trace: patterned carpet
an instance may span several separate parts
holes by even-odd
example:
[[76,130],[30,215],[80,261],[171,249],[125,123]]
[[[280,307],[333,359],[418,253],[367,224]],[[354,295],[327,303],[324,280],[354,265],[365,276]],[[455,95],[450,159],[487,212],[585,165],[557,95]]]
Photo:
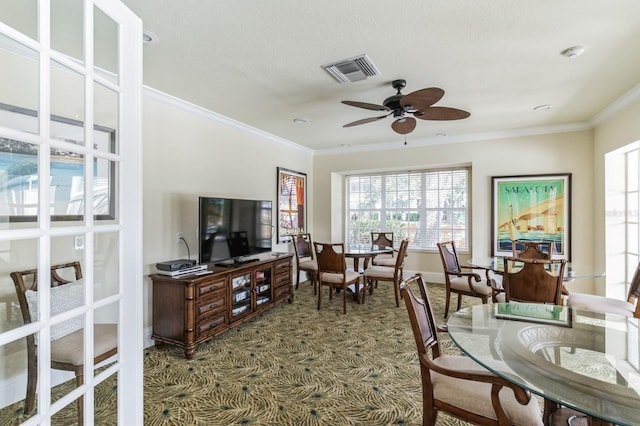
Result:
[[[316,310],[316,299],[310,285],[302,282],[292,304],[285,303],[209,342],[198,347],[194,359],[187,361],[180,350],[166,346],[160,349],[151,346],[145,351],[144,414],[145,425],[419,425],[422,419],[420,376],[415,346],[404,302],[396,309],[392,287],[383,282],[362,306],[348,300],[347,315],[342,315],[342,295],[330,301],[324,296],[321,311]],[[96,425],[116,424],[114,379],[105,382],[96,389]],[[0,425],[13,425],[25,420],[21,402],[0,411]],[[430,294],[439,319],[442,319],[444,292],[443,285],[430,285]],[[69,425],[75,423],[75,405],[60,411],[51,424]],[[440,413],[438,424],[450,426],[468,424]],[[445,353],[457,352],[450,340],[444,336],[443,347]],[[472,298],[464,298],[465,305],[478,302]]]

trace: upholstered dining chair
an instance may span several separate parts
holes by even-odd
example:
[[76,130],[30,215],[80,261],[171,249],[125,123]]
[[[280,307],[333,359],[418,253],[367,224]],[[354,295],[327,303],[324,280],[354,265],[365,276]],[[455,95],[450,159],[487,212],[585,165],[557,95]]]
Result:
[[445,308],[444,317],[447,318],[449,309],[451,294],[457,294],[457,310],[461,309],[461,296],[465,295],[480,298],[486,304],[493,293],[493,289],[488,269],[484,270],[484,280],[479,274],[475,272],[473,267],[464,265],[460,265],[453,240],[437,243],[444,271],[446,290]]
[[562,295],[564,271],[566,259],[547,260],[543,259],[528,259],[509,257],[504,257],[503,283],[506,302],[513,301],[563,305]]
[[[551,259],[553,251],[553,244],[550,242],[532,241],[514,240],[512,243],[512,257],[516,258],[531,259]],[[496,278],[492,278],[492,285],[494,290],[492,298],[494,302],[505,302],[504,286],[502,276],[497,276]]]
[[[422,275],[417,274],[401,283],[400,290],[406,305],[417,349],[421,372],[423,408],[423,425],[435,426],[439,410],[465,421],[480,425],[543,425],[542,418],[537,399],[525,390],[497,376],[465,356],[445,355],[441,353],[438,332],[447,331],[437,326],[427,289]],[[418,287],[419,296],[415,295],[411,287]]]
[[391,282],[394,287],[394,290],[396,306],[399,307],[399,287],[403,277],[403,271],[406,253],[409,241],[408,239],[402,240],[396,257],[395,258],[395,264],[393,267],[378,265],[370,265],[363,273],[365,282],[370,287],[370,291],[372,291],[374,286],[377,287],[377,281],[386,281]]
[[580,293],[570,293],[568,297],[567,303],[569,307],[579,309],[617,314],[629,317],[640,318],[640,304],[638,300],[640,297],[640,263],[639,263],[632,278],[626,300],[616,299],[602,296]]
[[291,236],[295,255],[297,271],[296,289],[298,289],[302,272],[306,272],[310,275],[311,285],[313,285],[314,291],[316,295],[318,267],[317,262],[314,257],[314,253],[311,236],[309,233],[304,233]]
[[343,313],[346,314],[347,288],[351,285],[355,285],[355,294],[359,303],[364,303],[366,291],[360,289],[360,283],[362,274],[346,267],[346,260],[344,247],[344,243],[323,243],[313,242],[314,248],[318,265],[318,299],[317,310],[321,309],[323,286],[329,287],[329,298],[332,299],[333,295],[333,289],[339,289],[342,291],[343,303]]
[[[83,385],[84,376],[84,320],[80,318],[74,318],[51,327],[51,369],[74,371],[77,386]],[[50,312],[52,316],[77,307],[84,303],[84,282],[80,263],[76,261],[51,266]],[[38,273],[37,269],[12,272],[10,275],[15,285],[24,323],[27,324],[38,319]],[[111,357],[117,353],[117,324],[94,324],[94,365]],[[33,410],[35,401],[38,368],[37,361],[37,341],[32,333],[26,337],[27,345],[27,386],[24,413],[29,414]],[[77,400],[78,425],[83,425],[83,398],[81,395]],[[73,270],[74,279],[65,279],[69,270]]]
[[[378,231],[371,232],[371,237],[372,245],[375,245],[389,247],[394,247],[394,232]],[[390,253],[379,254],[374,257],[372,261],[373,265],[378,265],[383,266],[394,267],[396,262],[397,253],[394,251]]]

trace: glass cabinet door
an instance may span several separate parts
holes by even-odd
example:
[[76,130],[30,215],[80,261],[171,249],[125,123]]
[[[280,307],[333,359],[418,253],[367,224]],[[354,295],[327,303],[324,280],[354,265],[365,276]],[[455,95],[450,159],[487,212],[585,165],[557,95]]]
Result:
[[270,267],[264,267],[266,268],[259,269],[254,272],[255,278],[255,292],[256,298],[255,303],[256,307],[263,305],[272,301],[272,271]]
[[231,319],[232,320],[245,314],[251,312],[251,272],[248,271],[239,275],[231,275]]

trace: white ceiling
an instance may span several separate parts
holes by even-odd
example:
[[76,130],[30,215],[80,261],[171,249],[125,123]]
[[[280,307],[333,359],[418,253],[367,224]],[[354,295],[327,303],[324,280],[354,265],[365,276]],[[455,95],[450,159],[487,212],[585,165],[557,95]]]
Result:
[[[390,81],[400,78],[408,80],[403,94],[434,85],[445,90],[445,96],[435,105],[459,108],[471,112],[469,119],[445,122],[418,120],[416,129],[406,137],[409,144],[480,137],[484,135],[583,127],[605,108],[640,84],[640,1],[634,0],[405,0],[398,2],[378,0],[328,0],[316,1],[284,0],[255,1],[247,0],[126,0],[122,1],[143,19],[145,29],[157,34],[160,42],[144,46],[144,84],[153,88],[316,151],[339,149],[345,143],[356,149],[368,149],[377,144],[403,145],[405,139],[391,130],[392,117],[345,129],[341,125],[383,113],[340,104],[341,99],[379,104],[395,93]],[[340,84],[320,66],[366,53],[383,74],[364,81]],[[586,47],[585,54],[569,60],[559,53],[576,44]],[[550,111],[533,111],[534,106],[552,104]],[[307,124],[293,123],[296,117],[309,119]]]

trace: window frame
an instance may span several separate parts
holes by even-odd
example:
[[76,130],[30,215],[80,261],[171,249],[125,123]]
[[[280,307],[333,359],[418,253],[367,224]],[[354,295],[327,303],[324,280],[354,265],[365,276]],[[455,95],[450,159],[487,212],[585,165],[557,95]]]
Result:
[[[437,252],[436,242],[453,239],[460,253],[470,252],[471,166],[456,166],[456,167],[385,171],[361,173],[351,173],[344,176],[344,241],[348,244],[361,244],[370,243],[370,231],[385,231],[394,232],[394,245],[398,246],[402,239],[409,237],[409,250]],[[451,222],[448,227],[443,225],[442,219],[445,212],[453,219],[455,213],[463,225]],[[390,185],[389,180],[397,182],[405,178],[406,189],[398,190],[398,185]],[[352,219],[354,215],[364,222],[371,222],[359,227],[354,227]],[[360,206],[358,198],[370,194],[366,201],[372,205],[366,207]],[[444,193],[448,193],[451,203],[449,207],[443,207]],[[368,186],[369,190],[353,191],[354,185]],[[423,242],[416,245],[416,238],[422,228],[423,235],[417,237]],[[388,222],[394,216],[398,222],[397,226]],[[398,207],[396,203],[407,203],[406,208]],[[462,181],[462,188],[455,188],[454,184]],[[436,187],[432,187],[434,177],[438,180]],[[437,199],[434,204],[432,197],[435,193]],[[417,220],[411,220],[412,215],[417,215]],[[448,175],[449,181],[442,178]],[[461,195],[462,200],[454,197]],[[455,190],[463,189],[461,193]]]

